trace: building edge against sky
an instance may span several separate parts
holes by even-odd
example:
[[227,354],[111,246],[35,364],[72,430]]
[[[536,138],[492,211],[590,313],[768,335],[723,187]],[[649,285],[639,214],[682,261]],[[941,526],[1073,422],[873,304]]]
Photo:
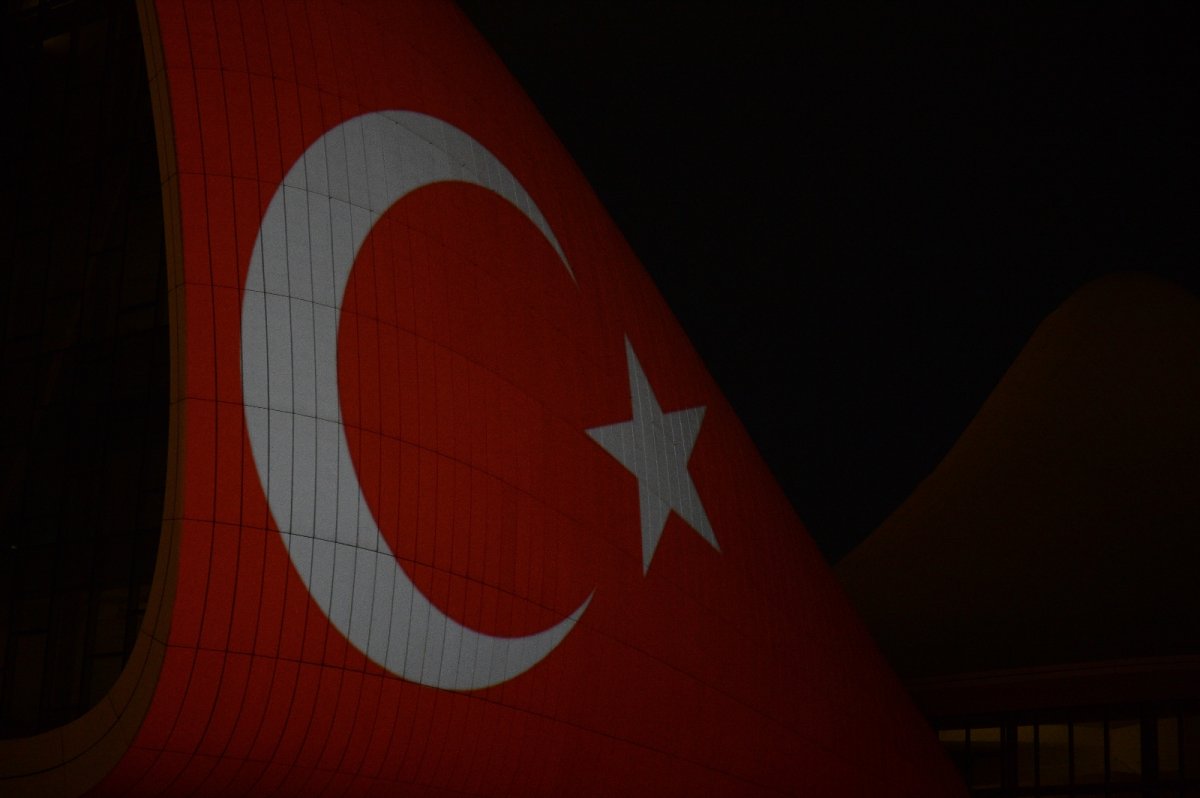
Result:
[[1200,513],[1200,421],[1194,409],[1200,392],[1200,297],[1173,283],[1151,275],[1128,273],[1105,277],[1081,288],[1041,325],[944,461],[875,533],[837,565],[836,572],[888,659],[955,754],[973,789],[994,796],[1104,792],[1188,797],[1200,794],[1200,598],[1195,589]]
[[[162,274],[128,282],[152,354],[160,316],[154,280],[165,278],[169,352],[169,412],[161,533],[151,586],[124,588],[145,617],[115,648],[129,654],[111,689],[78,719],[34,736],[0,740],[0,785],[11,794],[390,794],[401,785],[415,794],[698,794],[951,795],[962,789],[942,751],[881,657],[669,311],[559,144],[485,44],[450,3],[308,5],[162,2],[139,5],[162,188],[166,264]],[[77,19],[38,45],[50,56],[65,46],[69,63],[119,27],[79,3]],[[64,348],[50,314],[28,365],[36,374]],[[27,583],[29,605],[53,600]],[[87,240],[77,250],[86,259],[105,248]],[[26,642],[45,631],[9,629]],[[153,485],[135,500],[153,505]]]

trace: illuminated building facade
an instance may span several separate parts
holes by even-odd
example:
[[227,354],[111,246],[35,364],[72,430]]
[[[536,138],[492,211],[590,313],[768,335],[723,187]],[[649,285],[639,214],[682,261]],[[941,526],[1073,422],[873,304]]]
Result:
[[9,151],[44,155],[19,167],[5,234],[13,249],[3,347],[13,419],[6,442],[1,784],[4,795],[445,795],[778,794],[934,796],[963,794],[950,763],[867,635],[704,366],[574,166],[495,57],[449,3],[252,3],[160,1],[129,8],[79,2],[12,11],[12,65],[24,113]]

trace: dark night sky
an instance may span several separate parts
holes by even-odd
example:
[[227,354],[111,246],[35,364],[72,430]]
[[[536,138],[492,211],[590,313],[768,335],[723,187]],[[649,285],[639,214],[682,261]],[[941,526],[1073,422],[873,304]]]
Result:
[[811,9],[782,3],[725,3],[459,2],[515,75],[578,163],[669,302],[827,557],[836,561],[887,517],[944,456],[1043,318],[1086,281],[1117,270],[1150,271],[1200,291],[1197,261],[1199,111],[1193,75],[1200,74],[1200,30],[1180,3],[1172,13],[1144,11],[1138,3],[1112,9],[970,4],[950,11],[833,4]]

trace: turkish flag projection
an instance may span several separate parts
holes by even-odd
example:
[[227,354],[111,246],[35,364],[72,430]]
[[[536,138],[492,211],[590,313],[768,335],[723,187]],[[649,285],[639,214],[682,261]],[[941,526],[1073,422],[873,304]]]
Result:
[[450,3],[163,2],[147,10],[149,46],[163,69],[158,111],[169,197],[177,199],[174,306],[177,339],[175,503],[168,512],[179,533],[169,631],[153,698],[131,745],[94,794],[249,795],[950,795],[961,791],[946,759],[847,606],[833,578],[668,309],[564,151],[489,49]]

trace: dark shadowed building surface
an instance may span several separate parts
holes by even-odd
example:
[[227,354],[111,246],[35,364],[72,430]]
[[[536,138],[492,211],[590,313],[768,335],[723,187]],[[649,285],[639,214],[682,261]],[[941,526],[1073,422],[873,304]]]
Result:
[[163,515],[169,387],[167,280],[158,166],[146,71],[136,11],[131,4],[58,3],[26,8],[10,3],[1,20],[4,124],[0,125],[0,147],[6,155],[0,199],[0,527],[0,737],[17,737],[44,731],[79,717],[109,691],[129,658],[145,611]]
[[970,772],[975,787],[1007,788],[1002,794],[1048,794],[1070,784],[1089,790],[1133,784],[1162,789],[1154,795],[1195,795],[1200,787],[1200,593],[1196,588],[1200,549],[1200,419],[1200,299],[1175,285],[1141,275],[1120,275],[1089,284],[1045,320],[945,460],[883,525],[839,564],[837,574],[891,662]]

